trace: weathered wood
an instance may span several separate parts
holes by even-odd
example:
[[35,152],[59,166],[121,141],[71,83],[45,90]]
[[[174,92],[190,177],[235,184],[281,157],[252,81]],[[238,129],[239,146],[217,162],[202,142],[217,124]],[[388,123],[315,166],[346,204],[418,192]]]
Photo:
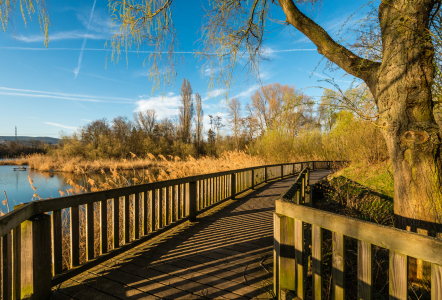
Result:
[[322,228],[313,224],[312,229],[312,273],[313,287],[312,291],[314,300],[322,300],[322,287],[323,283],[322,262],[322,249],[323,235]]
[[94,250],[94,203],[89,203],[91,204],[86,204],[86,259],[89,260],[93,259],[95,255]]
[[115,249],[119,247],[120,245],[119,233],[120,229],[119,221],[120,201],[119,197],[117,197],[113,199],[113,248]]
[[70,267],[72,268],[80,264],[79,255],[80,246],[79,245],[79,230],[80,226],[79,219],[79,206],[75,206],[70,208],[70,263]]
[[344,236],[339,233],[333,232],[332,235],[332,285],[333,299],[338,300],[345,300],[345,278],[344,274],[345,270],[345,255]]
[[283,167],[285,165],[281,165],[280,167],[281,171],[280,170],[281,174],[281,178],[282,180],[284,176],[284,172]]
[[[408,299],[407,278],[407,255],[406,255],[390,250],[389,255],[389,300],[404,300]],[[396,236],[394,240],[398,239]]]
[[125,195],[124,198],[124,223],[123,221],[124,226],[123,230],[124,234],[123,238],[124,240],[125,245],[126,244],[130,242],[130,199],[130,195]]
[[178,219],[177,202],[177,195],[176,191],[177,187],[175,185],[173,186],[172,187],[172,221],[174,222]]
[[231,188],[230,186],[231,192],[231,199],[234,200],[235,200],[236,196],[236,175],[234,174],[232,174],[230,175],[231,179]]
[[251,188],[254,189],[255,187],[255,170],[251,170]]
[[13,299],[21,299],[21,223],[20,225],[13,229],[13,248],[12,253],[13,253],[12,257],[13,265],[13,274],[12,278],[13,282]]
[[54,275],[58,274],[62,272],[62,219],[61,210],[57,210],[52,212],[52,231],[53,235],[52,238],[53,260],[53,266],[52,270]]
[[157,203],[158,209],[158,228],[160,228],[164,227],[163,222],[163,214],[164,210],[163,209],[164,193],[163,188],[159,188],[161,189],[158,189],[158,199],[156,203]]
[[188,213],[188,204],[187,199],[188,201],[187,193],[188,189],[187,188],[187,184],[183,184],[183,217],[184,217],[188,216],[187,211]]
[[434,300],[441,300],[442,298],[442,266],[434,264],[432,264],[431,267],[431,299]]
[[171,224],[170,223],[170,187],[166,187],[165,204],[165,225]]
[[108,250],[108,230],[107,217],[108,213],[107,206],[107,200],[103,200],[100,204],[100,254],[105,254]]
[[196,221],[197,207],[196,208],[197,204],[197,183],[195,182],[190,182],[189,185],[189,215],[190,221],[194,222]]
[[296,262],[295,237],[295,220],[281,215],[280,220],[280,285],[281,289],[285,288],[291,290],[296,290],[296,271],[297,267]]
[[151,192],[150,199],[150,212],[151,222],[150,220],[151,228],[151,232],[155,231],[157,229],[156,208],[157,199],[158,199],[156,190],[152,190]]
[[273,275],[273,282],[274,286],[273,290],[275,295],[279,295],[280,293],[280,271],[281,263],[280,265],[281,245],[281,216],[274,212],[273,216],[274,224],[273,229],[274,227],[274,238],[273,257],[274,261],[273,266],[274,270]]
[[135,193],[134,196],[134,239],[138,239],[140,236],[140,221],[140,200],[139,193]]
[[439,250],[442,249],[442,241],[438,239],[427,236],[423,236],[416,233],[406,231],[365,221],[323,211],[314,208],[298,205],[284,201],[276,200],[275,205],[276,213],[282,214],[292,218],[299,219],[307,223],[316,225],[328,230],[335,232],[385,248],[414,257],[417,257],[428,262],[442,265],[442,257]]
[[21,291],[19,299],[23,299],[27,295],[32,294],[33,299],[48,299],[51,293],[51,239],[48,233],[51,229],[51,225],[50,216],[45,214],[40,214],[32,217],[21,224]]
[[0,217],[0,236],[6,235],[12,230],[18,226],[24,221],[28,219],[35,214],[35,202],[31,202],[19,206],[15,206],[12,211]]
[[372,245],[363,241],[358,240],[358,262],[357,266],[358,286],[358,299],[368,300],[373,298],[372,273]]
[[296,290],[297,296],[301,299],[305,299],[305,284],[307,269],[306,271],[305,265],[306,253],[304,253],[305,247],[304,229],[304,225],[302,221],[298,219],[295,219],[295,246],[296,268]]
[[149,203],[149,197],[150,191],[144,191],[143,194],[143,236],[148,234],[149,227],[151,227],[149,213],[148,207]]
[[182,186],[180,183],[178,186],[178,217],[180,220],[183,216],[182,201],[183,197],[182,196]]
[[2,271],[2,299],[11,299],[12,297],[12,240],[12,236],[11,232],[10,232],[3,236],[2,237],[2,256],[3,260]]

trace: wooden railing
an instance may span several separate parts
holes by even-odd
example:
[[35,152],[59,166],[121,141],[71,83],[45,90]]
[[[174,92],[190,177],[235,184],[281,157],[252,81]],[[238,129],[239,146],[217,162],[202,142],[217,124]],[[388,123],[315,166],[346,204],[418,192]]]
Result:
[[306,187],[304,183],[308,181],[308,170],[303,170],[295,183],[276,202],[276,210],[274,214],[274,292],[278,299],[306,299],[306,290],[307,268],[311,267],[312,285],[312,299],[316,300],[323,299],[322,293],[323,289],[323,228],[332,232],[332,265],[331,284],[332,298],[336,300],[345,299],[345,272],[344,235],[357,240],[357,299],[373,299],[372,258],[372,244],[389,250],[389,299],[406,300],[408,297],[407,266],[407,256],[422,260],[431,264],[431,300],[442,299],[442,240],[398,229],[311,208],[311,198],[307,201],[304,191]]
[[324,169],[332,167],[333,162],[302,162],[296,163],[260,166],[164,181],[97,192],[31,202],[18,206],[11,212],[0,218],[1,249],[0,253],[1,269],[1,299],[21,299],[27,295],[33,295],[33,299],[46,299],[49,295],[52,287],[163,232],[188,220],[195,221],[197,214],[226,199],[234,199],[237,194],[242,193],[260,183],[297,174],[306,166],[315,169]]

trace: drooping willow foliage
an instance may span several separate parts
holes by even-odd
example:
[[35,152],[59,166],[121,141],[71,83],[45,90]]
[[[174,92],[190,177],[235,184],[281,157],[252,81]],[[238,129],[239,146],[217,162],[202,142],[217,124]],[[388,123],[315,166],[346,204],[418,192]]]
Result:
[[24,22],[26,26],[28,20],[32,20],[32,15],[36,14],[39,22],[41,31],[45,38],[44,43],[47,48],[49,40],[48,31],[50,23],[48,11],[45,0],[5,0],[0,2],[0,20],[3,31],[6,31],[9,27],[14,27],[15,19],[15,13],[19,8]]

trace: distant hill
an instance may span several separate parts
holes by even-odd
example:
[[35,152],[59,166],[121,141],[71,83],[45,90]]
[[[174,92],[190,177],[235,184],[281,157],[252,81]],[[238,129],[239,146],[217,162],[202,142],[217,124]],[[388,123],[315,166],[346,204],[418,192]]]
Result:
[[[57,144],[59,140],[60,139],[49,137],[39,137],[21,136],[17,136],[17,140],[21,141],[25,141],[34,140],[43,141],[43,140],[48,144]],[[13,141],[14,141],[16,137],[14,136],[0,136],[0,140]]]

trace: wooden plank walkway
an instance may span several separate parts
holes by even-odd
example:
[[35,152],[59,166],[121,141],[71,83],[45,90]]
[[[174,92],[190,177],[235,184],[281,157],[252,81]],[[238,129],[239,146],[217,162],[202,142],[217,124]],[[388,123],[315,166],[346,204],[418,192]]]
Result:
[[[240,196],[235,201],[229,200],[198,216],[198,221],[194,223],[187,222],[176,227],[168,232],[75,277],[54,288],[53,299],[96,299],[260,299],[272,299],[273,281],[273,213],[275,200],[292,184],[296,176],[279,181],[274,181],[260,186],[255,190]],[[330,171],[311,171],[310,183],[313,184],[330,173]]]

